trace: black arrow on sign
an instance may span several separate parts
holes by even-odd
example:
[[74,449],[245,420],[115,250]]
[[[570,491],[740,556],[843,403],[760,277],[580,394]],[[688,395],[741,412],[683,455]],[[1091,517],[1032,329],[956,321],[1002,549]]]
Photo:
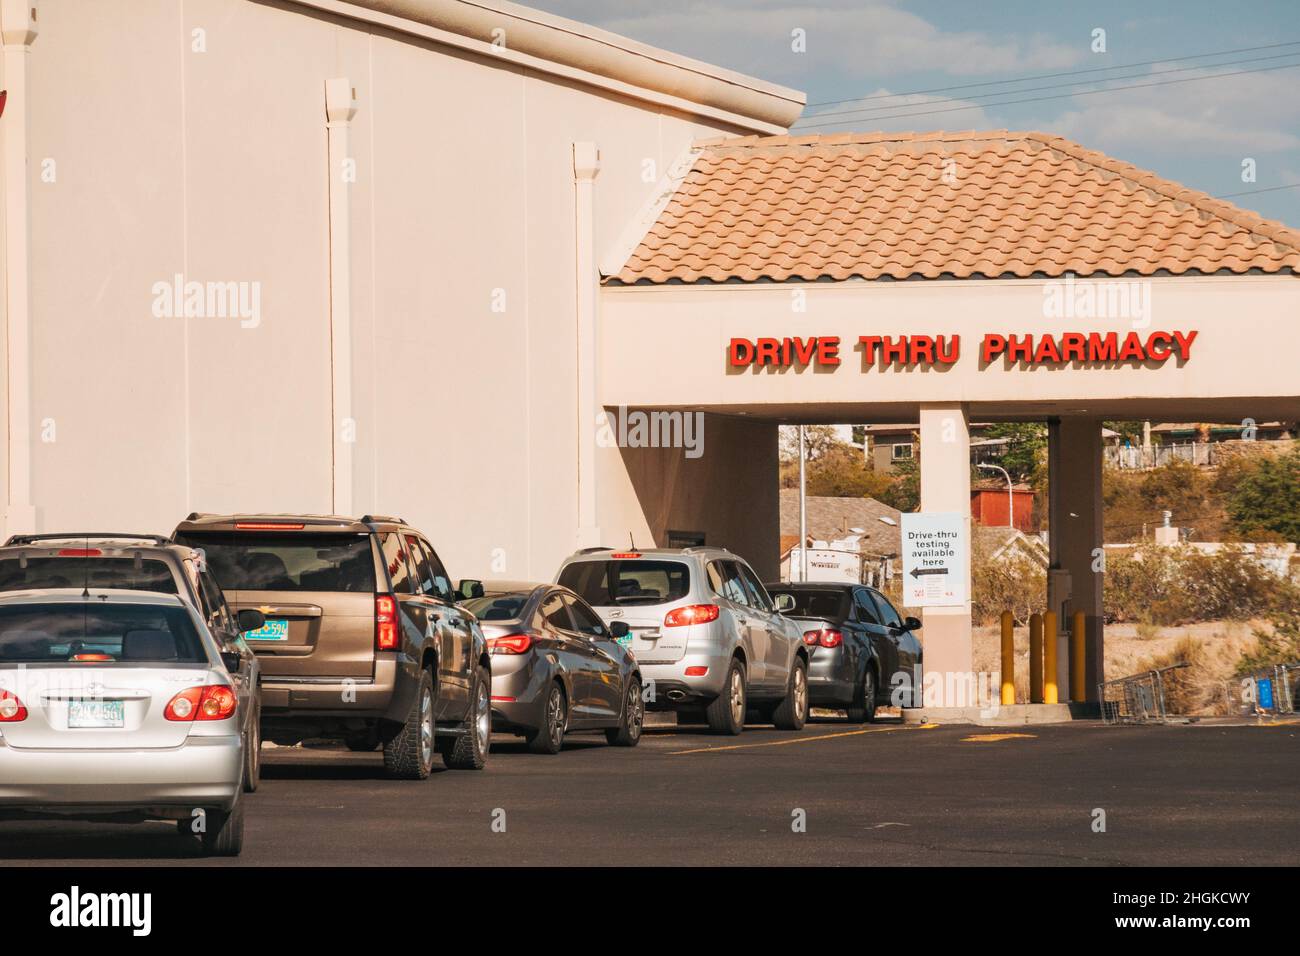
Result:
[[914,568],[910,573],[915,578],[925,575],[946,575],[949,569],[943,568],[927,568],[929,569]]

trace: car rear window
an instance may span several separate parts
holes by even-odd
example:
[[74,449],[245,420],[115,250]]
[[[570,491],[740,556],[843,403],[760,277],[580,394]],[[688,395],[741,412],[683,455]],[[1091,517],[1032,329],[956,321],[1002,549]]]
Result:
[[769,588],[770,592],[774,599],[779,594],[789,594],[794,601],[794,608],[785,613],[789,616],[840,619],[849,617],[849,596],[847,592],[825,589]]
[[690,570],[686,563],[668,560],[623,559],[604,561],[579,561],[568,565],[561,572],[558,583],[569,588],[593,606],[628,606],[666,604],[684,598],[690,591]]
[[525,592],[487,594],[479,598],[472,598],[459,603],[473,614],[481,621],[518,620],[529,595]]
[[266,532],[189,532],[176,536],[179,542],[203,551],[210,569],[222,589],[244,591],[374,592],[375,574],[370,535],[366,534],[333,534]]
[[105,604],[90,604],[25,604],[0,607],[0,664],[79,663],[135,665],[153,663],[207,663],[208,659],[200,637],[187,610],[181,607]]
[[18,558],[0,559],[0,591],[78,587],[143,590],[172,594],[177,593],[177,585],[170,566],[166,562],[155,559],[142,559],[137,563],[133,556],[110,557],[106,556],[71,557],[59,556],[40,557],[28,556],[25,562]]

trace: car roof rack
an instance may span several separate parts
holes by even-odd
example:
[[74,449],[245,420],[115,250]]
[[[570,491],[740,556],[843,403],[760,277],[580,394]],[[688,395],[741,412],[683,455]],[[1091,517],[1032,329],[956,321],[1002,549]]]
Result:
[[112,540],[124,539],[131,540],[147,540],[160,545],[171,545],[170,539],[162,535],[134,533],[82,532],[68,533],[19,534],[12,536],[5,542],[5,546],[32,544],[45,541],[81,539]]
[[364,524],[387,523],[406,525],[407,523],[404,519],[397,517],[378,515],[365,515],[359,520]]

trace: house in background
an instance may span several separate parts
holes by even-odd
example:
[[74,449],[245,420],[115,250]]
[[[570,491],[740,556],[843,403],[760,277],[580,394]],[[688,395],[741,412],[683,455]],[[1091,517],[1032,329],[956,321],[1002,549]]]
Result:
[[[808,550],[809,580],[857,581],[881,587],[893,576],[901,548],[900,511],[872,498],[807,496],[807,539],[803,544]],[[780,494],[780,572],[782,580],[799,580],[801,572],[799,493],[797,489],[781,489]]]
[[[1009,496],[1005,482],[987,481],[972,487],[971,496],[971,514],[976,524],[989,527],[1011,527],[1026,532],[1035,530],[1034,507],[1034,491],[1024,484],[1013,485]],[[1012,512],[1012,521],[1007,520],[1009,507]]]

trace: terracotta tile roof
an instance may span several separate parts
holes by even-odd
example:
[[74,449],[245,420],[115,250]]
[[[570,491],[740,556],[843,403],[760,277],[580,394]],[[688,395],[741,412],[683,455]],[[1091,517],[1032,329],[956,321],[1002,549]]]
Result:
[[[1090,275],[1279,272],[1300,270],[1300,232],[1056,136],[1033,132],[982,132],[750,137],[700,142],[697,160],[666,207],[611,283],[638,283],[936,277],[1008,277]],[[945,163],[956,174],[953,182],[944,181]]]

